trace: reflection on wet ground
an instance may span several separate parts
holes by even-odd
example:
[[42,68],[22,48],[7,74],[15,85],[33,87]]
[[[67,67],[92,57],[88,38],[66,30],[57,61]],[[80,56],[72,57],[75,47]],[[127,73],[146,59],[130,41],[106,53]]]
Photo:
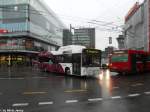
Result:
[[139,105],[140,102],[144,102],[141,104],[145,111],[149,111],[148,103],[150,103],[150,85],[149,87],[150,79],[150,74],[132,75],[123,76],[113,73],[108,70],[102,70],[98,78],[90,78],[82,77],[66,76],[59,74],[53,74],[42,72],[35,68],[27,67],[22,68],[7,69],[0,69],[0,104],[4,107],[11,107],[15,106],[19,108],[23,109],[28,112],[49,112],[49,108],[54,112],[70,112],[68,111],[75,112],[77,111],[82,112],[99,112],[100,109],[103,112],[121,111],[122,112],[134,111],[136,110],[140,112]]

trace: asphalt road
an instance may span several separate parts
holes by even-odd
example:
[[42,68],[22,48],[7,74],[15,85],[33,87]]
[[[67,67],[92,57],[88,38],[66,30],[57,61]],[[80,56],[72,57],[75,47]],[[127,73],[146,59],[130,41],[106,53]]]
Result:
[[41,72],[37,68],[23,67],[17,68],[0,68],[0,112],[149,112],[150,108],[149,103],[150,105],[150,73],[138,74],[122,76],[112,73],[107,70],[102,71],[100,76],[98,79],[92,78],[84,78],[68,76],[59,75]]

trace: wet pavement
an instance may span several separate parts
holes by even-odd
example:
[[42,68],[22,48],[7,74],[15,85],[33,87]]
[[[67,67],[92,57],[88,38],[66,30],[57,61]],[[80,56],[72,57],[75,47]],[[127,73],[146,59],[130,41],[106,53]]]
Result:
[[150,105],[150,73],[137,74],[121,76],[114,73],[110,73],[107,69],[101,72],[99,78],[87,78],[83,77],[83,78],[71,76],[65,76],[58,74],[52,74],[39,71],[37,68],[25,67],[19,67],[17,68],[0,68],[0,112],[7,109],[18,112],[149,112],[150,110],[149,103]]

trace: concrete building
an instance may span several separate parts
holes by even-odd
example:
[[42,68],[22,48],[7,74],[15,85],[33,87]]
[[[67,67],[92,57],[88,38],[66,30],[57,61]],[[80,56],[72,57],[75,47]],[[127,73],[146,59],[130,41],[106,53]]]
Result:
[[74,29],[74,35],[72,37],[72,44],[75,45],[82,45],[87,47],[88,48],[95,48],[95,28],[80,28],[78,29]]
[[124,30],[125,40],[124,38],[125,42],[125,47],[128,49],[134,49],[141,50],[150,51],[150,0],[146,0],[141,4],[140,5],[137,1],[135,4],[129,11],[125,18],[125,25]]
[[0,62],[2,63],[6,63],[11,62],[11,64],[23,61],[31,60],[38,52],[45,50],[49,51],[57,49],[57,48],[63,44],[62,41],[63,41],[62,34],[62,29],[64,29],[64,25],[62,23],[55,14],[43,1],[44,0],[0,0],[0,29],[1,27],[0,36]]

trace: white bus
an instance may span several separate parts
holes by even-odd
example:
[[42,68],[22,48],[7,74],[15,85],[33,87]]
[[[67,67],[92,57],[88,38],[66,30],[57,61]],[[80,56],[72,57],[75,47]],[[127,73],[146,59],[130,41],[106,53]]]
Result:
[[[55,56],[55,61],[52,61],[56,64],[60,66],[56,68],[62,69],[63,70],[58,70],[55,72],[60,71],[68,75],[86,76],[90,76],[95,77],[99,76],[100,72],[101,60],[101,51],[97,49],[89,49],[83,46],[77,45],[67,45],[69,46],[64,46],[59,48],[58,51],[54,51],[50,52]],[[48,67],[47,66],[47,71],[50,71],[48,68],[52,68],[53,67]]]

